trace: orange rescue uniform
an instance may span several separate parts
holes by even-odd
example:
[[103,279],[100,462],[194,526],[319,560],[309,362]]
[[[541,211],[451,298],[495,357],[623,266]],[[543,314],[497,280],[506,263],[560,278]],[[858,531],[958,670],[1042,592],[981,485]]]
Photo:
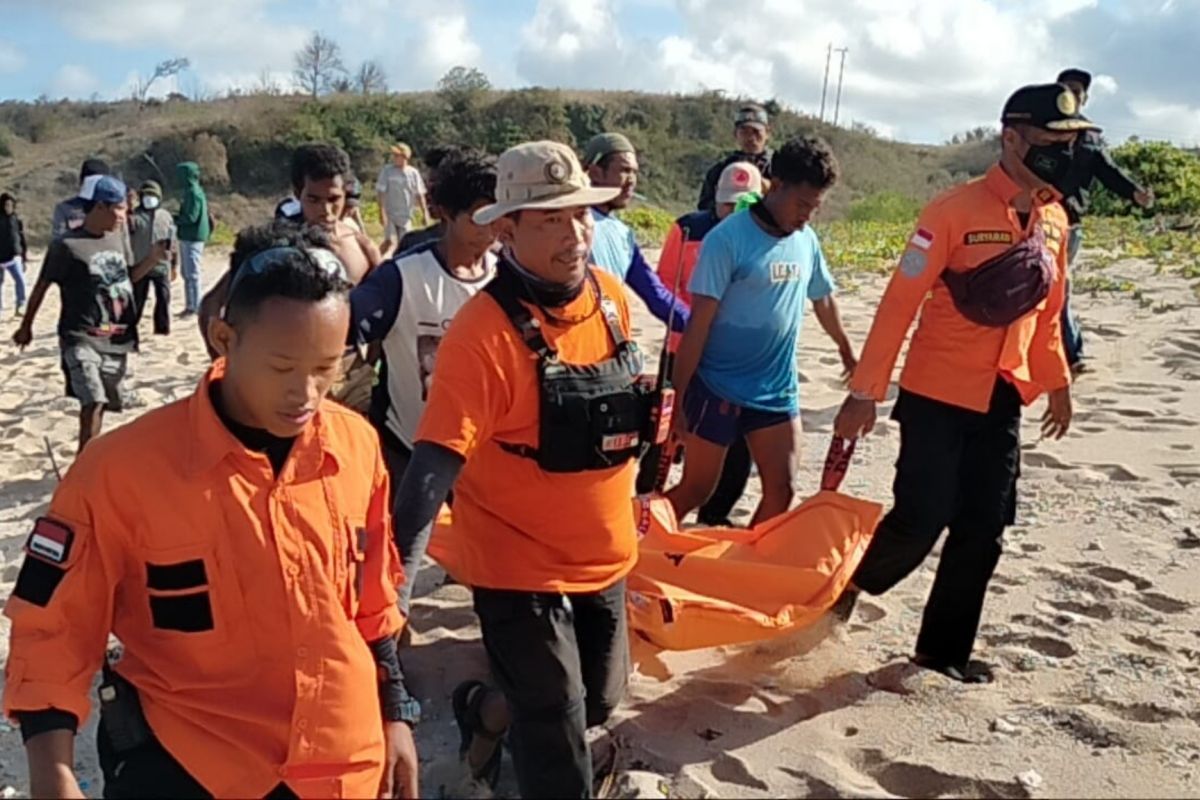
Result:
[[[907,249],[883,296],[851,385],[852,392],[884,401],[892,371],[912,321],[920,309],[921,314],[900,379],[901,387],[916,394],[978,412],[987,412],[998,374],[1016,387],[1026,405],[1043,393],[1067,387],[1071,380],[1062,342],[1060,318],[1068,263],[1066,213],[1050,191],[1037,196],[1027,225],[1022,225],[1010,202],[1022,191],[997,164],[981,178],[951,189],[934,199],[923,212]],[[1037,309],[1006,328],[988,327],[973,323],[959,313],[941,276],[944,269],[966,271],[976,267],[1030,235],[1040,225],[1058,266],[1050,294]]]
[[[443,561],[453,562],[455,578],[474,587],[535,592],[576,593],[596,592],[611,586],[631,570],[637,558],[636,533],[632,509],[636,461],[607,469],[573,473],[545,473],[534,460],[505,451],[500,442],[538,447],[539,401],[538,360],[495,300],[482,291],[458,312],[439,348],[431,395],[414,439],[441,445],[467,458],[454,487],[453,527],[438,529],[429,551]],[[590,283],[579,297],[554,313],[568,325],[530,306],[545,339],[567,364],[591,364],[613,356],[616,348]],[[616,277],[592,268],[605,296],[617,303],[622,332],[629,336],[629,311],[622,286]]]
[[224,373],[219,361],[191,397],[158,410],[89,444],[56,492],[48,516],[31,539],[26,559],[40,559],[39,570],[59,570],[58,583],[34,602],[14,596],[4,610],[12,622],[11,655],[6,669],[5,713],[59,709],[87,719],[92,678],[101,665],[110,631],[124,643],[124,656],[115,669],[137,688],[149,725],[163,746],[208,790],[218,796],[262,796],[282,782],[303,797],[374,797],[379,789],[385,755],[376,666],[368,643],[396,634],[402,627],[395,588],[403,578],[391,536],[387,475],[374,431],[361,417],[326,400],[295,444],[278,478],[265,455],[249,451],[223,426],[210,400],[209,386]]

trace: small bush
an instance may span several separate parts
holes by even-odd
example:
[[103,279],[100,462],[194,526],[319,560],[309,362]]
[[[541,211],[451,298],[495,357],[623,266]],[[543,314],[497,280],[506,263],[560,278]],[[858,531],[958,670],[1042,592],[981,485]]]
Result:
[[[1153,189],[1156,199],[1156,205],[1150,210],[1136,209],[1135,213],[1150,216],[1157,214],[1193,215],[1200,213],[1200,156],[1165,142],[1148,142],[1132,141],[1113,149],[1112,155],[1116,163],[1131,174],[1134,179]],[[1130,213],[1132,206],[1097,183],[1092,205],[1092,213],[1111,216]]]
[[664,209],[642,205],[635,208],[624,210],[619,215],[621,219],[633,229],[638,244],[643,247],[656,247],[661,246],[676,218]]
[[846,217],[851,221],[863,222],[912,223],[921,212],[921,204],[913,198],[889,191],[883,191],[872,194],[853,202]]
[[8,132],[4,129],[0,127],[0,158],[7,158],[12,156],[12,153],[10,139]]

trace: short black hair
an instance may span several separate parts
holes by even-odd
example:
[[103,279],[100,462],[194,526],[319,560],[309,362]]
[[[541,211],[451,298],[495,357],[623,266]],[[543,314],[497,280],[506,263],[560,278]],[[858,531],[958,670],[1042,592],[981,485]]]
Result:
[[[236,276],[236,291],[227,300],[224,318],[234,327],[252,320],[264,302],[272,298],[282,298],[317,303],[333,296],[348,297],[351,286],[344,276],[331,273],[320,267],[312,258],[297,253],[279,261],[263,272]],[[270,224],[245,228],[238,233],[231,259],[231,275],[236,275],[243,265],[255,256],[267,250],[289,247],[303,249],[329,249],[329,237],[319,228],[301,226],[285,221],[277,221]]]
[[839,179],[840,167],[829,145],[821,139],[814,137],[795,137],[787,142],[775,152],[771,162],[771,180],[791,185],[806,184],[825,190]]
[[427,168],[431,171],[437,170],[441,163],[449,157],[458,155],[472,151],[459,145],[440,145],[429,149],[425,152],[422,159]]
[[298,198],[307,180],[321,181],[341,176],[349,181],[352,171],[349,157],[343,149],[333,144],[304,144],[294,151],[291,164],[291,182]]
[[81,183],[87,178],[96,175],[107,175],[112,174],[111,169],[108,163],[98,158],[88,158],[82,163],[79,179]]
[[1056,79],[1057,83],[1064,84],[1071,82],[1076,82],[1082,85],[1085,91],[1089,91],[1092,80],[1092,75],[1085,70],[1078,68],[1070,68],[1061,72]]
[[447,217],[454,217],[466,212],[481,201],[491,203],[495,202],[497,178],[495,167],[491,160],[479,154],[466,151],[444,158],[435,172],[431,182],[430,199]]
[[0,194],[0,208],[2,208],[4,204],[11,200],[14,204],[14,207],[17,203],[17,200],[15,196],[7,192]]

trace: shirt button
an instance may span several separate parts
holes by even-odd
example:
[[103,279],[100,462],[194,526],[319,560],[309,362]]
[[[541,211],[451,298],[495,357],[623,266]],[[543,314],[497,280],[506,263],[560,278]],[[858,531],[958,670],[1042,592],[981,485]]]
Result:
[[305,658],[308,654],[308,650],[305,646],[301,646],[296,649],[296,655],[301,658]]
[[278,775],[282,778],[282,777],[286,777],[288,771],[285,766],[280,766],[277,771]]
[[307,728],[307,719],[302,718],[297,721],[297,729],[303,730]]
[[293,565],[288,567],[288,574],[293,577],[298,577],[300,573],[300,567]]

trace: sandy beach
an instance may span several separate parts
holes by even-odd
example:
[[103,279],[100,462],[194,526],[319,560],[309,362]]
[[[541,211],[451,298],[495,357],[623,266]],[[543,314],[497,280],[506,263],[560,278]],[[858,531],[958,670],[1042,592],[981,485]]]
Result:
[[[1074,430],[1061,443],[1037,440],[1042,401],[1027,411],[1018,525],[1010,530],[984,615],[978,655],[999,665],[996,685],[963,687],[907,665],[936,558],[887,596],[861,600],[848,626],[822,626],[767,645],[683,653],[654,653],[639,647],[628,701],[606,731],[596,732],[597,767],[618,797],[1039,797],[1200,795],[1200,461],[1200,305],[1185,279],[1136,260],[1107,267],[1108,275],[1135,280],[1146,298],[1141,304],[1122,294],[1077,298],[1093,370],[1077,381]],[[64,397],[56,340],[57,291],[52,291],[38,319],[34,342],[23,355],[10,342],[15,320],[0,325],[0,604],[12,588],[31,521],[46,508],[56,481],[45,441],[61,469],[68,468],[75,448],[77,403]],[[481,790],[462,784],[449,694],[458,681],[487,674],[468,591],[431,566],[417,580],[406,670],[425,711],[418,733],[424,796],[468,796]],[[178,321],[170,338],[150,337],[146,318],[142,354],[132,357],[130,382],[140,408],[108,419],[109,428],[190,393],[208,362],[193,320]],[[843,397],[836,352],[810,317],[799,354],[806,448],[800,495],[815,493],[834,415]],[[842,491],[888,504],[898,440],[896,427],[887,422],[861,445]],[[846,325],[857,346],[864,340],[883,281],[872,277],[840,298]],[[25,759],[18,730],[0,723],[0,796],[26,792]],[[84,736],[77,747],[80,774],[90,797],[101,792],[91,737]],[[662,328],[632,299],[642,343],[657,354]],[[206,281],[212,284],[223,271],[227,253],[212,250],[206,257]],[[756,478],[734,517],[747,522],[758,494]],[[517,795],[507,763],[498,796]],[[0,623],[0,658],[8,655],[7,619]],[[175,284],[176,313],[182,306],[182,285]]]

